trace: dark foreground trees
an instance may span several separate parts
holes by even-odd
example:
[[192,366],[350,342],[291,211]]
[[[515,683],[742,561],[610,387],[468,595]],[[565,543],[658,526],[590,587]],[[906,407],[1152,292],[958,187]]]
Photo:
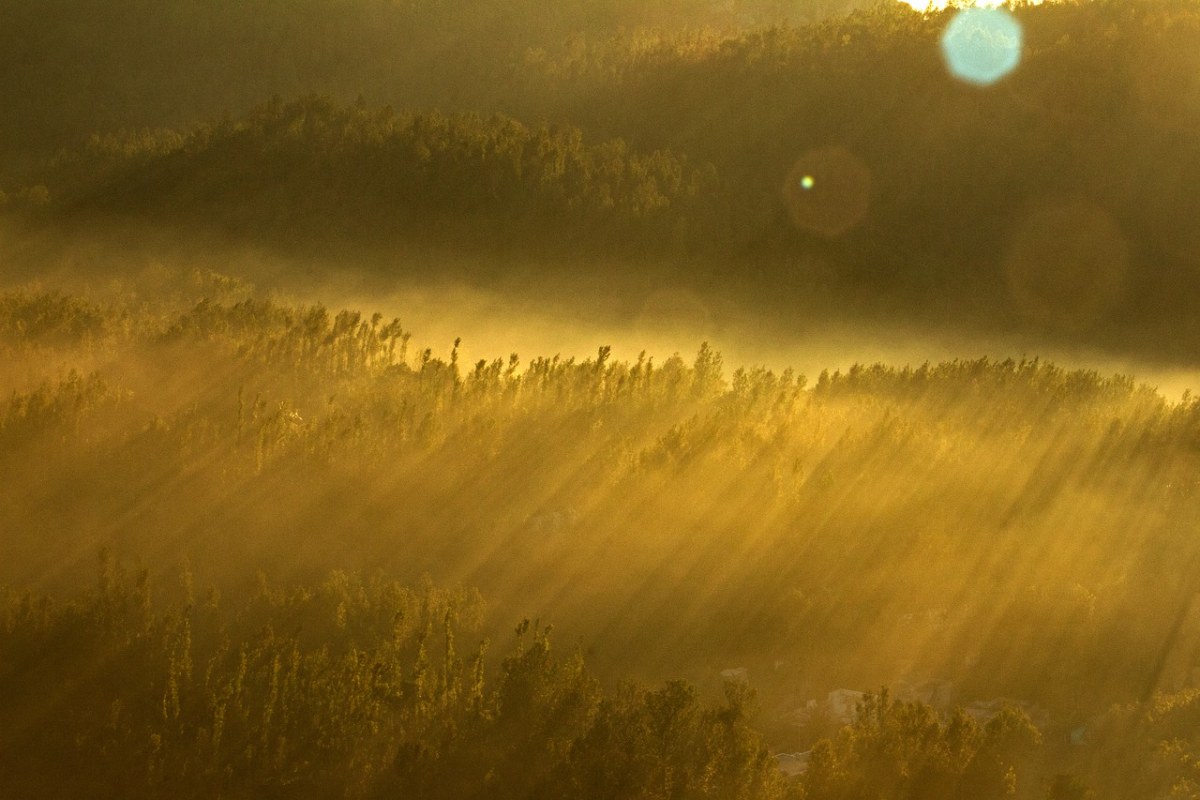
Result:
[[[1189,396],[1175,403],[1125,377],[1061,369],[1037,360],[971,360],[916,367],[857,366],[806,382],[792,371],[724,370],[717,352],[703,345],[694,359],[623,361],[604,347],[592,358],[468,359],[417,348],[397,319],[266,301],[235,280],[199,273],[141,291],[68,295],[33,288],[0,296],[0,351],[7,398],[0,411],[0,587],[0,666],[0,796],[289,796],[773,798],[803,786],[810,800],[1025,797],[1092,789],[1101,800],[1170,797],[1197,783],[1197,693],[1154,694],[1194,685],[1200,403]],[[1009,696],[1047,709],[1042,740],[1013,712],[983,722],[873,697],[851,727],[813,749],[806,778],[783,784],[762,742],[790,752],[816,744],[780,722],[782,714],[834,687],[876,686],[892,681],[899,661],[958,684],[961,702]],[[102,568],[99,585],[82,598],[98,543],[162,576],[187,553],[197,587]],[[745,666],[763,705],[761,739],[739,690],[713,708],[718,669]],[[525,624],[511,643],[510,621],[541,614],[589,649],[587,661],[557,656],[545,627]],[[441,585],[477,585],[493,605],[486,619],[473,593],[430,589],[421,574]],[[254,581],[258,568],[295,587],[284,591]],[[663,688],[615,687],[632,674]]]
[[186,572],[174,602],[159,607],[152,601],[148,574],[125,575],[104,556],[97,588],[81,601],[58,604],[45,597],[10,598],[0,619],[0,690],[6,699],[0,722],[0,794],[9,797],[123,797],[708,798],[727,800],[800,796],[777,770],[759,735],[749,726],[749,697],[743,687],[729,687],[725,704],[711,708],[683,681],[654,690],[628,685],[606,692],[577,656],[560,656],[550,647],[549,628],[524,622],[499,665],[486,665],[486,644],[475,640],[481,600],[472,592],[418,588],[334,573],[320,585],[278,589],[265,583],[228,603],[214,594],[196,599]]
[[945,720],[925,704],[895,701],[886,690],[865,697],[854,723],[842,729],[834,739],[821,741],[813,749],[804,782],[809,800],[853,800],[878,797],[917,798],[969,798],[987,800],[991,798],[1040,796],[1034,758],[1041,743],[1041,735],[1022,711],[1008,706],[982,725],[960,708]]

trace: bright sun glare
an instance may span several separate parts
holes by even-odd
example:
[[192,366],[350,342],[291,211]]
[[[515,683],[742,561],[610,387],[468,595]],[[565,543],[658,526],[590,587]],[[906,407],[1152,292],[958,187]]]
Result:
[[[973,3],[965,2],[956,2],[952,0],[898,0],[918,11],[941,11],[951,7],[964,7],[972,5],[976,7],[987,8],[994,8],[1004,5],[1003,0],[979,0]],[[1028,5],[1040,5],[1044,0],[1028,0]]]

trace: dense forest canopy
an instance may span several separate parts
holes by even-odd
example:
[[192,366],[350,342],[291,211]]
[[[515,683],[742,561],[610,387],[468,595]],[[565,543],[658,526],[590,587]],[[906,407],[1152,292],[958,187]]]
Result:
[[76,142],[94,132],[148,126],[190,127],[227,111],[239,114],[274,94],[289,96],[318,92],[348,100],[362,93],[374,102],[412,108],[435,106],[450,110],[494,110],[518,102],[523,91],[521,65],[543,53],[574,52],[586,41],[602,41],[638,30],[640,38],[700,29],[734,31],[740,26],[812,20],[850,7],[850,0],[606,0],[564,0],[550,4],[528,0],[299,0],[288,2],[224,0],[48,0],[35,6],[15,0],[0,3],[0,99],[8,112],[0,126],[0,147],[8,158],[26,151],[40,152]]
[[1098,365],[1130,363],[1139,375],[1200,375],[1200,0],[1018,2],[989,11],[885,0],[96,0],[0,1],[0,602],[0,795],[18,797],[660,798],[664,800],[1183,800],[1200,794],[1200,399]]
[[[729,369],[708,345],[691,358],[614,360],[606,347],[589,360],[518,356],[461,364],[457,348],[424,348],[397,319],[273,303],[234,278],[160,274],[75,295],[33,288],[0,296],[0,339],[11,396],[0,415],[2,580],[13,588],[5,630],[20,643],[7,652],[57,652],[68,658],[109,658],[149,672],[148,695],[121,700],[110,744],[151,771],[146,780],[221,781],[222,769],[268,781],[301,753],[283,749],[266,761],[214,747],[209,692],[227,698],[239,646],[265,688],[288,663],[303,715],[287,725],[317,725],[341,681],[310,684],[330,669],[358,671],[354,646],[378,660],[390,645],[377,637],[336,652],[304,621],[295,635],[317,639],[244,638],[294,602],[340,609],[336,596],[358,597],[365,623],[392,615],[371,605],[410,596],[344,576],[385,574],[405,584],[472,585],[488,600],[471,635],[495,638],[520,617],[556,619],[561,637],[580,643],[601,680],[686,678],[712,694],[735,665],[757,691],[770,747],[792,753],[836,732],[818,717],[797,729],[796,708],[839,688],[950,682],[957,702],[990,719],[993,697],[1011,698],[1014,729],[973,726],[966,716],[935,735],[970,739],[961,762],[939,762],[942,744],[908,740],[937,721],[935,710],[887,701],[811,758],[810,797],[844,797],[870,768],[870,737],[895,736],[914,748],[882,782],[909,780],[907,763],[925,763],[936,786],[988,785],[1000,797],[1010,766],[1029,776],[1081,753],[1060,753],[1058,742],[1082,725],[1107,741],[1152,748],[1160,721],[1135,703],[1191,705],[1191,656],[1200,645],[1195,617],[1200,407],[1192,396],[1174,404],[1126,377],[1065,370],[1037,361],[965,361],[901,368],[865,365],[814,378],[759,369]],[[387,762],[357,760],[383,724],[441,741],[437,726],[454,724],[470,749],[503,734],[504,691],[477,706],[443,672],[434,728],[405,721],[428,701],[404,688],[392,711],[379,672],[339,738],[319,727],[279,735],[329,755],[327,779],[395,782],[400,740],[385,736]],[[622,695],[613,708],[590,688],[589,712],[563,737],[582,737],[543,778],[570,787],[576,758],[600,737],[612,748],[647,695]],[[151,571],[122,588],[110,574],[85,606],[60,607],[37,596],[86,583],[100,549]],[[310,587],[237,613],[269,615],[240,622],[218,599],[251,592],[261,572]],[[1147,786],[1187,772],[1187,743],[1178,761],[1118,762],[1128,781]],[[721,742],[705,759],[735,759],[740,781],[766,781],[753,738],[729,752]],[[186,562],[188,606],[159,612],[137,598],[166,592]],[[744,723],[699,709],[691,690],[672,689],[696,725]],[[176,748],[139,754],[118,737],[167,736]],[[8,682],[34,680],[32,656],[6,665]],[[408,643],[395,680],[427,669]],[[1112,764],[1099,760],[1076,767],[1098,788]],[[159,682],[186,668],[189,695]],[[414,766],[411,780],[434,780],[442,766]],[[240,705],[243,727],[269,711]],[[182,663],[181,629],[198,650]],[[89,716],[72,716],[61,724],[89,731]],[[1030,777],[1021,792],[1041,792],[1040,778]],[[1106,723],[1111,703],[1129,704]]]
[[[203,231],[293,251],[434,246],[459,252],[567,261],[605,256],[710,290],[740,292],[747,302],[779,307],[820,289],[847,300],[880,295],[959,325],[1042,332],[1058,340],[1190,358],[1197,342],[1195,227],[1200,112],[1190,54],[1200,45],[1200,10],[1186,1],[1028,5],[1012,12],[1025,33],[1021,64],[1013,74],[988,88],[966,84],[947,73],[937,42],[955,11],[921,14],[895,2],[809,24],[734,29],[619,29],[526,48],[518,59],[470,52],[481,60],[476,87],[493,99],[462,102],[363,89],[387,84],[359,76],[327,97],[269,101],[260,90],[224,107],[248,110],[199,124],[166,114],[102,124],[80,110],[78,135],[56,138],[67,147],[0,178],[11,208],[80,221],[131,219],[172,226],[183,237]],[[14,102],[13,124],[28,132],[40,129],[28,103]],[[447,73],[396,66],[393,73],[437,84]],[[49,97],[62,93],[23,79],[11,87]],[[289,52],[282,46],[237,48],[242,53]],[[302,7],[281,6],[276,12],[304,19]],[[313,5],[363,11],[371,3]],[[204,78],[203,87],[239,85]],[[403,12],[438,15],[440,6]],[[131,71],[152,80],[160,70]]]

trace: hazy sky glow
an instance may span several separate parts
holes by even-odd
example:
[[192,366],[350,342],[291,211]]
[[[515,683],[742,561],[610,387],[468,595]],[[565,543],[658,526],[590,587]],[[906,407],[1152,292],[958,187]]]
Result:
[[[970,6],[992,8],[1004,5],[1004,3],[996,0],[983,0],[973,3],[952,2],[952,0],[931,0],[927,2],[920,0],[898,0],[918,11],[940,11],[953,6],[964,7]],[[1043,0],[1028,0],[1027,5],[1040,5]]]

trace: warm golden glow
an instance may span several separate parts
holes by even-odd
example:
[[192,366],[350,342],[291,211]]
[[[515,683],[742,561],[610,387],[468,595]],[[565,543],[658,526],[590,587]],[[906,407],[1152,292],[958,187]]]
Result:
[[867,0],[256,0],[189,2],[0,0],[0,645],[0,798],[230,798],[696,800],[1156,800],[1200,797],[1200,273],[1200,0],[878,3]]
[[[949,8],[965,8],[969,7],[990,8],[999,8],[1008,4],[1008,0],[925,0],[897,0],[919,12],[934,12],[943,11]],[[1017,5],[1038,6],[1046,0],[1021,0]]]

